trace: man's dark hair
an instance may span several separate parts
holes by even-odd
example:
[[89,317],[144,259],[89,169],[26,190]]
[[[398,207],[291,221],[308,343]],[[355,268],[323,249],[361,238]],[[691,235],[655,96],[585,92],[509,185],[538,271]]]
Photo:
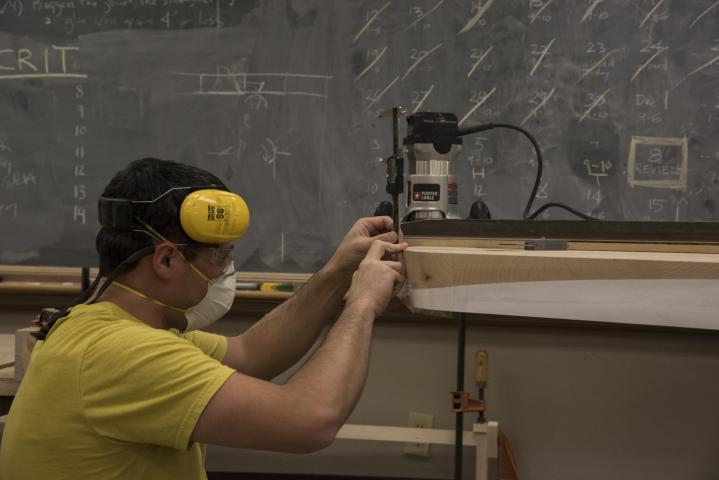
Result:
[[[153,158],[144,158],[132,162],[114,176],[102,193],[103,197],[137,200],[153,200],[174,187],[206,187],[212,185],[214,189],[227,190],[227,186],[214,175],[202,169],[181,163]],[[132,211],[137,212],[137,217],[168,239],[174,242],[193,244],[198,243],[186,236],[181,227],[179,216],[179,209],[184,199],[192,189],[172,191],[155,202],[146,204],[135,204]],[[98,233],[96,239],[96,249],[99,255],[100,271],[102,275],[107,275],[132,254],[145,247],[151,246],[157,241],[146,233],[120,230],[104,227]],[[138,223],[137,228],[142,229],[142,225]],[[191,255],[192,249],[185,253]]]

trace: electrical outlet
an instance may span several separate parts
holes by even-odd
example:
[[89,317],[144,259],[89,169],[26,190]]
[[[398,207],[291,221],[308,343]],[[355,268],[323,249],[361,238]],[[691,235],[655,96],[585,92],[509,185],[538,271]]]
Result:
[[[434,415],[415,412],[410,411],[408,418],[408,426],[412,428],[433,428]],[[408,455],[426,457],[430,457],[430,444],[422,443],[406,443],[404,449],[404,454]]]

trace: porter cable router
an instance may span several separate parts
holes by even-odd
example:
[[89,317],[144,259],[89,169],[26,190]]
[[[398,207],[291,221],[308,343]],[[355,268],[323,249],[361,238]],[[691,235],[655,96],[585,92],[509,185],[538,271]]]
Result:
[[[393,116],[393,155],[387,158],[387,181],[386,190],[392,197],[392,202],[383,202],[377,207],[376,215],[392,215],[396,231],[401,223],[422,220],[459,219],[458,210],[458,191],[455,173],[455,162],[462,148],[462,136],[471,133],[475,133],[506,125],[494,124],[487,124],[460,130],[456,115],[450,113],[428,112],[417,112],[407,117],[407,133],[400,147],[400,119],[405,113],[402,107],[395,107],[383,113],[381,117]],[[473,202],[468,218],[477,219],[490,219],[490,214],[485,205],[480,200]],[[405,197],[405,161],[403,153],[408,156],[408,162]]]
[[[393,155],[387,159],[387,183],[386,190],[392,197],[392,205],[384,201],[378,208],[376,213],[392,215],[396,230],[401,222],[425,219],[439,219],[456,218],[456,208],[458,201],[456,179],[454,173],[454,163],[462,147],[457,118],[454,114],[427,112],[416,113],[407,117],[407,135],[404,139],[402,148],[399,143],[400,118],[403,113],[402,107],[395,107],[381,116],[388,116],[391,112],[393,123]],[[408,155],[407,196],[403,196],[405,171],[403,151]]]
[[[459,218],[455,212],[458,201],[454,164],[462,148],[462,140],[459,135],[457,116],[450,113],[420,112],[407,117],[407,134],[403,141],[404,149],[408,157],[407,192],[406,201],[398,197],[403,191],[403,160],[401,152],[397,151],[399,129],[395,128],[393,142],[395,146],[394,156],[388,159],[388,192],[397,196],[394,203],[398,205],[398,218],[399,222],[426,219],[436,219]],[[400,108],[393,108],[392,113],[395,126],[399,121]]]

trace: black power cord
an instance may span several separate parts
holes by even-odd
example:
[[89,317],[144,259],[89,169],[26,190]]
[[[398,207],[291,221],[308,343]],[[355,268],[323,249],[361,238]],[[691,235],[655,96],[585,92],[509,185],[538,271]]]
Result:
[[531,192],[523,213],[523,219],[528,220],[536,219],[536,217],[549,208],[561,208],[584,220],[597,220],[597,218],[584,214],[573,208],[561,203],[553,202],[544,204],[531,214],[532,205],[537,193],[541,179],[543,168],[543,157],[538,143],[532,134],[523,128],[512,124],[496,123],[490,123],[458,130],[458,135],[462,136],[470,134],[477,133],[497,128],[505,128],[517,131],[525,135],[531,142],[535,150],[537,158],[537,171],[535,181]]

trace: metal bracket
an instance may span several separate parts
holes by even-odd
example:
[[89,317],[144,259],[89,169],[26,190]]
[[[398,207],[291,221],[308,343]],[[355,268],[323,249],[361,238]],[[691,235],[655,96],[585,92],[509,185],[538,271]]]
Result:
[[483,412],[485,409],[485,402],[482,400],[476,400],[469,398],[469,392],[465,391],[458,392],[454,391],[451,393],[453,397],[452,400],[453,404],[452,413]]
[[567,250],[568,246],[567,240],[561,239],[546,239],[532,239],[524,241],[524,250],[539,250],[543,251],[548,250]]

